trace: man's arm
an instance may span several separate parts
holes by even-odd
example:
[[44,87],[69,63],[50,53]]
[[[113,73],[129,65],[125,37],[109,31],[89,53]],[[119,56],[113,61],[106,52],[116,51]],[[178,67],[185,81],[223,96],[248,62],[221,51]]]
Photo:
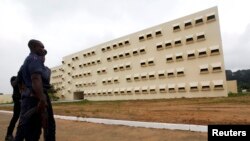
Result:
[[45,109],[47,105],[46,98],[46,97],[43,93],[43,86],[42,81],[41,74],[37,73],[33,73],[31,76],[32,83],[32,87],[35,97],[37,97],[39,101],[38,106],[38,110],[41,112],[43,112]]

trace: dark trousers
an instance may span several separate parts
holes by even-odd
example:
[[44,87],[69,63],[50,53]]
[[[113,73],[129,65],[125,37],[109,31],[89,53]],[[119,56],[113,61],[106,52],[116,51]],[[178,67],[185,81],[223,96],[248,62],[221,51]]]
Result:
[[48,118],[48,128],[49,129],[45,130],[44,135],[45,141],[55,141],[56,139],[55,135],[56,133],[56,127],[53,111],[51,101],[47,93],[45,93],[47,97],[47,101],[48,107],[47,106]]
[[[21,113],[17,130],[15,141],[24,141],[22,140],[26,139],[26,141],[38,141],[40,137],[42,125],[41,118],[40,114],[36,112],[37,111],[32,109],[35,109],[37,107],[38,101],[38,100],[32,97],[26,97],[22,99]],[[47,93],[45,93],[47,97],[47,101],[48,105],[47,109],[48,115],[48,128],[46,129],[44,129],[44,137],[45,141],[55,141],[56,126],[54,117],[53,115],[53,111],[50,99],[49,98]]]
[[41,121],[39,113],[37,113],[36,106],[37,108],[38,101],[36,98],[32,97],[24,97],[23,99],[22,97],[21,107],[21,111],[19,121],[15,138],[15,141],[23,141],[24,139],[27,141],[39,141],[39,140],[41,133]]
[[13,132],[14,129],[17,121],[18,121],[20,113],[21,105],[20,101],[18,100],[13,100],[14,102],[13,112],[13,116],[12,117],[9,125],[7,131],[7,136],[12,136]]

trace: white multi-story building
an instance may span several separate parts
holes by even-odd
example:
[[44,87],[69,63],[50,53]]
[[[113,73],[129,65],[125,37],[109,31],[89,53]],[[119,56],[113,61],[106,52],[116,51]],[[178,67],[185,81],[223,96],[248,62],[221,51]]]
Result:
[[82,51],[63,57],[62,65],[52,68],[52,77],[51,82],[58,90],[58,94],[61,99],[66,99],[70,100],[75,99],[102,100],[158,99],[165,98],[200,97],[216,97],[227,96],[227,90],[222,45],[219,23],[218,11],[217,6],[209,9],[168,22],[109,41]]

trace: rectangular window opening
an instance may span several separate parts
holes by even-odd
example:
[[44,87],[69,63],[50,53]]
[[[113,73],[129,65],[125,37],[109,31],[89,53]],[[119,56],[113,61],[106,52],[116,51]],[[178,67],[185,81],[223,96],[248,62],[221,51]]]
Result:
[[215,15],[214,14],[212,15],[207,16],[207,22],[215,21],[216,19]]
[[195,20],[195,25],[199,25],[203,24],[203,18],[199,18]]
[[156,37],[163,35],[162,34],[162,32],[160,30],[155,32]]
[[148,34],[147,33],[146,38],[149,39],[153,38],[152,34]]
[[192,23],[193,22],[189,21],[184,23],[185,29],[191,28],[192,27]]

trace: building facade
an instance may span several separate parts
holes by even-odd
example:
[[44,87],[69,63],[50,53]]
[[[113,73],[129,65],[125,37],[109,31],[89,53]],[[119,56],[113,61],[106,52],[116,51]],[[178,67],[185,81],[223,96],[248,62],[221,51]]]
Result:
[[62,65],[52,68],[52,77],[51,82],[58,91],[58,96],[62,99],[72,100],[77,99],[100,100],[119,100],[177,98],[188,97],[216,97],[227,96],[227,90],[226,79],[219,22],[218,11],[217,7],[214,7],[168,22],[125,36],[112,40],[82,51],[63,57]]

